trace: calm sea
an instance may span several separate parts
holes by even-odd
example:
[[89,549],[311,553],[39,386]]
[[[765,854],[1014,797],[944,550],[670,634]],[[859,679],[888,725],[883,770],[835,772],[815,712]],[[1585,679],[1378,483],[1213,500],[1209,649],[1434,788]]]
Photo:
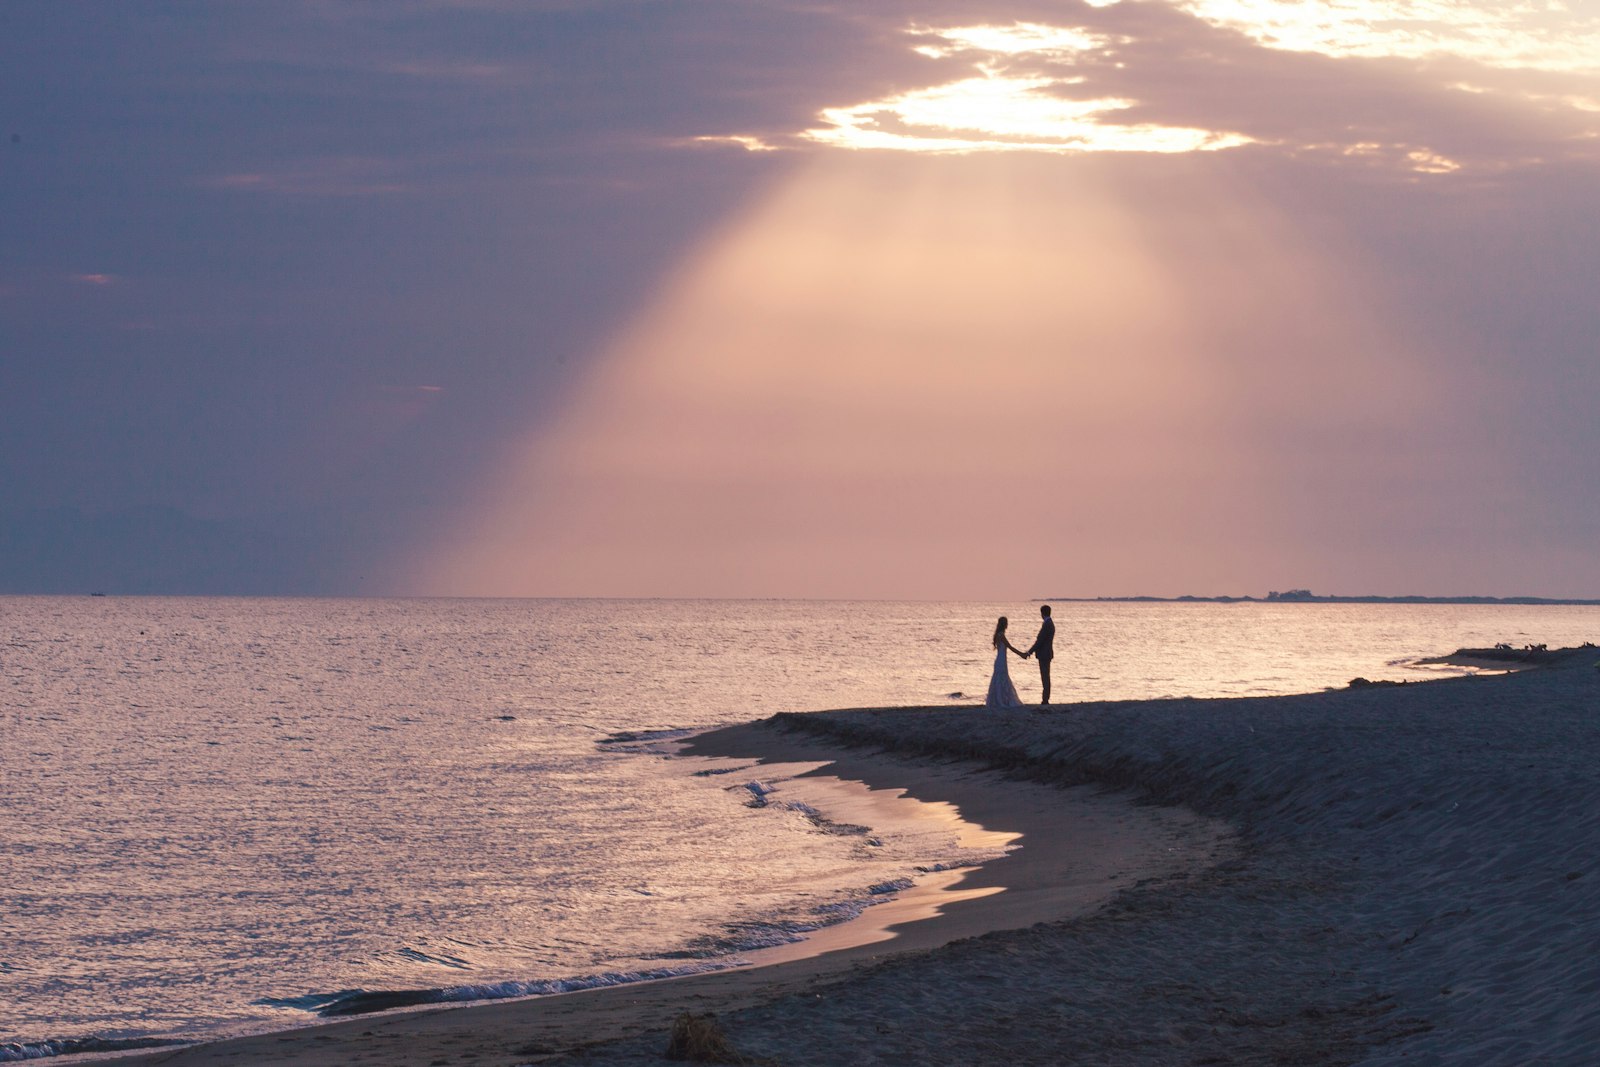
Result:
[[[348,600],[0,597],[0,1047],[0,1059],[62,1048],[64,1039],[189,1038],[302,1023],[341,993],[429,989],[464,998],[549,991],[714,966],[860,910],[928,867],[983,859],[918,824],[842,831],[805,804],[762,795],[759,771],[673,757],[664,742],[685,730],[797,709],[976,702],[986,689],[994,617],[1009,614],[1016,639],[1032,640],[1036,604],[641,601]],[[1270,694],[1342,686],[1352,678],[1418,678],[1415,658],[1498,641],[1567,645],[1600,638],[1600,607],[1063,603],[1057,606],[1056,700]],[[1033,665],[1012,661],[1024,700],[1038,699]]]

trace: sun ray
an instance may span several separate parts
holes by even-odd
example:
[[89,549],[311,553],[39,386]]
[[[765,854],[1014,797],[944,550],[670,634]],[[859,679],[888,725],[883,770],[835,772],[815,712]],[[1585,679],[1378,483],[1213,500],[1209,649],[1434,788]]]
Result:
[[1341,462],[1385,442],[1391,465],[1405,465],[1402,428],[1417,419],[1414,360],[1362,314],[1363,302],[1282,226],[1193,170],[1175,176],[1191,192],[1184,222],[1131,211],[1135,198],[1114,166],[1061,168],[1010,157],[872,162],[844,153],[816,160],[684,264],[651,307],[609,345],[563,416],[520,443],[485,489],[480,510],[413,563],[410,586],[433,592],[488,594],[897,596],[1025,594],[1028,574],[1057,573],[1124,590],[1156,578],[1166,561],[1208,559],[1219,583],[1260,566],[1348,487],[1329,460],[1289,455],[1288,440],[1315,437]]

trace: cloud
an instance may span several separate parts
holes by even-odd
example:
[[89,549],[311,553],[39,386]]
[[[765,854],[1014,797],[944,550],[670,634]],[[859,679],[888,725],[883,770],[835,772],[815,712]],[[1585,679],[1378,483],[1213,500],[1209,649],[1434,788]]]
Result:
[[1426,59],[1450,57],[1470,60],[1491,67],[1567,72],[1593,76],[1600,72],[1600,18],[1578,14],[1566,4],[1470,0],[1175,0],[1175,6],[1209,23],[1235,30],[1270,48],[1343,57]]
[[983,151],[1017,151],[1055,153],[1102,151],[1184,152],[1216,150],[1250,143],[1250,138],[1234,133],[1150,124],[1124,124],[1109,117],[1134,106],[1135,101],[1119,98],[1065,99],[1058,92],[1068,81],[1043,77],[1017,78],[987,73],[976,77],[848,107],[824,108],[820,116],[825,125],[804,131],[803,137],[821,144],[850,149],[878,149],[959,154]]
[[230,173],[198,178],[195,184],[213,189],[237,192],[335,198],[389,196],[409,191],[411,187],[408,181],[400,177],[401,173],[415,166],[415,160],[408,165],[397,160],[354,157],[333,157],[317,160],[303,160],[269,170]]
[[750,152],[761,152],[782,151],[781,146],[766,143],[758,137],[743,135],[703,135],[690,138],[684,143],[700,146],[734,146]]
[[[1355,165],[1407,177],[1489,172],[1600,155],[1600,86],[1596,21],[1549,8],[1413,3],[1400,5],[1194,0],[1180,4],[1117,3],[1053,8],[1051,22],[1020,17],[982,22],[884,17],[866,37],[880,42],[880,51],[902,50],[892,91],[851,102],[826,101],[814,111],[819,122],[785,130],[752,126],[732,134],[768,145],[800,138],[819,147],[923,152],[1205,151],[1249,145],[1324,165]],[[825,91],[829,78],[820,70],[812,92]],[[957,8],[969,17],[995,5]]]

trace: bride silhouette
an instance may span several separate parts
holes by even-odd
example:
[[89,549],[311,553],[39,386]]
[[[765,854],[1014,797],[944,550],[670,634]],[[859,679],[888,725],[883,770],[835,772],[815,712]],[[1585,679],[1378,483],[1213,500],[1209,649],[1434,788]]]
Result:
[[1011,645],[1006,636],[1008,620],[1003,616],[998,619],[993,638],[996,656],[984,707],[991,709],[1015,708],[1021,706],[1021,702],[1010,678],[1006,654],[1008,650],[1021,656],[1022,652]]

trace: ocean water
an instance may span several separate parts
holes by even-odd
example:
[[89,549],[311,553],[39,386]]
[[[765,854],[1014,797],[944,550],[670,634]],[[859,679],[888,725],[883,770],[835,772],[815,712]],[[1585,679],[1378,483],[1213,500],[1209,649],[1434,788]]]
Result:
[[[687,730],[791,710],[978,702],[986,688],[994,617],[1010,614],[1014,641],[1032,640],[1036,604],[0,597],[0,1059],[143,1039],[186,1039],[300,1024],[352,997],[418,989],[462,999],[552,991],[736,964],[745,952],[857,914],[930,869],[985,860],[934,822],[851,828],[767,788],[758,769],[674,756],[669,742]],[[1056,701],[1303,692],[1367,679],[1424,677],[1414,660],[1472,644],[1576,644],[1600,638],[1600,607],[1064,603],[1057,605]],[[1024,700],[1038,699],[1034,664],[1011,661]]]

